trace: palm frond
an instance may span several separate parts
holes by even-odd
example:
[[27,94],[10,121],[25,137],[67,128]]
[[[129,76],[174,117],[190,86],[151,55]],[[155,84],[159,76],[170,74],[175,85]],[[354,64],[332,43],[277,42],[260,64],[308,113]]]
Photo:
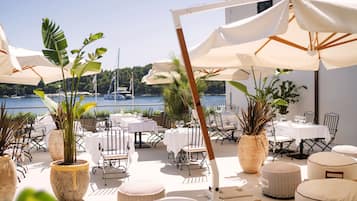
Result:
[[68,54],[66,50],[67,46],[67,41],[63,32],[58,25],[51,21],[47,18],[44,18],[42,24],[42,33],[43,43],[46,49],[42,51],[44,55],[49,61],[57,66],[61,66],[62,67],[66,66],[69,62]]

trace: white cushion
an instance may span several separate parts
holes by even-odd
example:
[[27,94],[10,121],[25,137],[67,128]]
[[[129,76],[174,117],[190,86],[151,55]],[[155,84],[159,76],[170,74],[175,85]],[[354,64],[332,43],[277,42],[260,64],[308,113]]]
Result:
[[167,197],[163,198],[156,201],[196,201],[195,199],[183,197]]
[[121,193],[128,195],[140,196],[151,195],[157,194],[163,191],[164,191],[164,187],[161,184],[149,181],[130,181],[121,185],[118,190]]
[[335,201],[339,200],[348,201],[357,201],[357,182],[341,179],[319,179],[317,180],[311,180],[301,183],[298,187],[295,193],[295,201],[314,201],[318,200],[329,201]]
[[[310,155],[307,161],[308,179],[322,179],[328,177],[341,177],[343,173],[343,178],[353,180],[357,180],[357,161],[351,157],[340,154],[333,152],[321,152]],[[327,173],[331,171],[333,173]]]
[[338,153],[350,156],[356,158],[357,158],[357,146],[349,145],[337,145],[332,148],[332,151]]

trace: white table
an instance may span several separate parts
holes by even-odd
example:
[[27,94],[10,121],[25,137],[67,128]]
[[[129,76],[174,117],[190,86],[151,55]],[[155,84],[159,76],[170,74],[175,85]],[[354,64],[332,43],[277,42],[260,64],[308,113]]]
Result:
[[167,147],[167,151],[169,152],[173,152],[175,158],[182,148],[188,145],[188,136],[189,132],[192,132],[192,128],[188,128],[187,127],[183,128],[179,128],[169,129],[165,131],[164,136],[163,142]]
[[112,122],[113,126],[118,126],[120,123],[121,118],[130,117],[136,117],[136,115],[135,114],[127,113],[117,113],[113,114],[110,114],[109,116],[109,120]]
[[129,132],[130,133],[134,133],[135,137],[135,143],[137,142],[136,138],[136,134],[139,134],[138,148],[143,148],[142,137],[142,132],[158,132],[157,123],[156,121],[142,117],[124,117],[120,118],[120,127]]
[[275,128],[275,134],[278,136],[286,136],[295,139],[295,143],[300,146],[300,156],[303,157],[303,142],[305,139],[324,138],[326,142],[329,142],[331,138],[329,131],[327,126],[323,125],[310,124],[294,123],[290,121],[286,121],[284,122],[277,122]]
[[[102,132],[92,133],[87,133],[84,138],[85,146],[86,150],[91,156],[92,161],[96,164],[98,164],[101,158],[101,153],[99,149],[99,144],[105,146],[106,144],[107,135],[107,131],[100,131]],[[129,159],[132,158],[132,157],[135,152],[135,148],[134,143],[133,136],[128,134],[129,133],[125,133],[126,139],[128,139],[129,147],[128,155]]]

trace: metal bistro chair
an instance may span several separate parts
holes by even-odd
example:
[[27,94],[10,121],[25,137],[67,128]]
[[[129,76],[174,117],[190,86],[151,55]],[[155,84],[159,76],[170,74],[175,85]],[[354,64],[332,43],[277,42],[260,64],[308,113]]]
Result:
[[225,124],[223,121],[222,114],[216,112],[214,116],[214,118],[216,126],[216,130],[218,134],[221,137],[217,138],[217,139],[221,140],[221,144],[223,144],[224,140],[235,141],[236,143],[238,138],[234,136],[234,134],[237,129],[235,125],[229,124]]
[[313,144],[311,146],[309,150],[309,152],[312,151],[315,146],[318,146],[323,151],[325,151],[327,148],[331,150],[331,149],[330,145],[334,142],[338,128],[339,119],[339,115],[337,113],[331,112],[330,113],[326,113],[324,116],[324,120],[323,125],[327,126],[331,137],[332,138],[328,141],[330,142],[325,142],[324,138],[316,138],[313,140]]
[[266,126],[268,127],[266,127],[268,142],[269,140],[269,150],[272,151],[273,155],[273,160],[280,154],[281,157],[284,154],[289,153],[289,149],[292,144],[295,140],[290,137],[280,135],[276,135],[275,128],[275,124],[273,120]]
[[[198,161],[199,157],[200,154],[201,156],[201,160],[199,163],[200,168],[202,168],[205,163],[208,169],[208,173],[210,171],[209,168],[206,158],[206,145],[205,147],[203,136],[202,136],[200,128],[199,123],[195,122],[197,123],[193,124],[190,128],[187,128],[188,132],[188,144],[184,147],[182,149],[181,160],[183,164],[188,166],[189,175],[191,176],[191,172],[190,165],[193,164]],[[194,158],[194,155],[196,155],[196,158]],[[182,169],[182,163],[181,165],[181,171]]]
[[[126,172],[128,165],[128,155],[130,147],[129,146],[129,141],[128,137],[121,128],[114,127],[110,127],[107,131],[106,137],[100,145],[99,143],[99,147],[103,161],[103,173],[102,177],[105,181],[105,185],[107,185],[107,179],[114,179],[114,177],[109,178],[105,176],[108,174],[121,174]],[[108,168],[114,168],[119,171],[111,171],[106,169]],[[125,165],[122,165],[121,160],[125,160]],[[119,176],[115,178],[120,178]]]

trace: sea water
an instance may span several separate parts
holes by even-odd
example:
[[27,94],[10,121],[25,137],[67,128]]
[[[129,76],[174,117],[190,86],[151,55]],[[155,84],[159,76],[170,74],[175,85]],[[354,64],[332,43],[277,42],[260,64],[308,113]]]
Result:
[[[113,101],[115,100],[104,100],[104,96],[93,97],[95,96],[85,96],[84,102],[96,101],[98,106],[96,109],[97,111],[104,110],[112,112],[118,112],[122,110],[146,110],[151,107],[155,110],[159,110],[163,111],[164,105],[163,96],[137,96],[133,99],[121,100]],[[0,102],[5,102],[9,113],[28,112],[39,114],[43,114],[48,111],[40,99],[36,97],[26,97],[24,98],[0,98]],[[202,104],[207,107],[225,104],[225,95],[210,95],[208,96],[203,96],[201,99]],[[56,101],[60,101],[62,97],[55,97],[54,100]]]

